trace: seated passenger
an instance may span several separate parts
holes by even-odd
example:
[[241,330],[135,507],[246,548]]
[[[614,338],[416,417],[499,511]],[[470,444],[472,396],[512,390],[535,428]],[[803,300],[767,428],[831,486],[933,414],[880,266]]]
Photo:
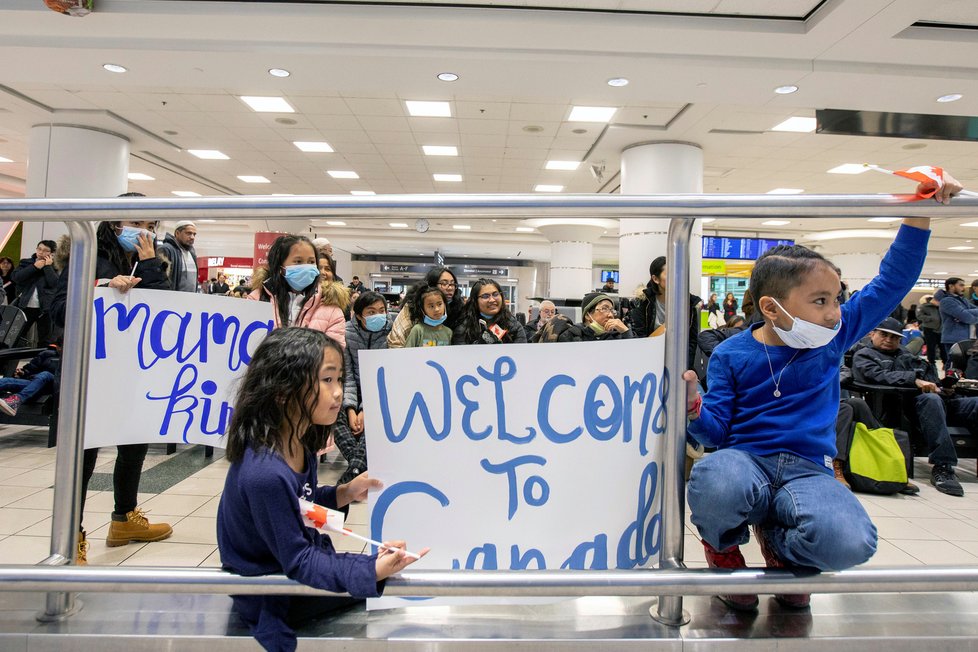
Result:
[[0,378],[0,392],[12,392],[0,401],[0,411],[10,416],[16,416],[18,410],[22,403],[28,403],[36,396],[40,394],[56,393],[60,372],[61,354],[59,345],[53,344],[31,359],[24,367],[16,369],[14,378]]
[[551,300],[543,300],[540,305],[538,316],[526,324],[524,328],[526,333],[526,337],[528,341],[533,341],[539,329],[546,325],[556,314],[556,306]]
[[480,279],[472,287],[469,299],[463,308],[462,316],[454,330],[452,344],[490,344],[527,343],[526,334],[524,329],[508,310],[501,288],[496,281],[489,279]]
[[614,304],[608,296],[602,293],[589,293],[582,299],[582,323],[580,327],[582,341],[603,341],[625,339],[631,339],[634,333],[617,317]]
[[[748,540],[751,525],[769,568],[844,569],[865,562],[876,552],[877,530],[859,501],[832,476],[840,396],[839,363],[844,352],[860,337],[880,322],[916,283],[926,257],[929,218],[907,218],[882,262],[879,275],[854,297],[839,306],[840,277],[825,257],[802,246],[777,246],[759,257],[750,280],[750,291],[763,321],[718,345],[709,363],[710,390],[701,400],[694,371],[683,373],[687,386],[688,432],[704,445],[720,449],[694,465],[687,492],[692,521],[701,535],[710,568],[746,568],[739,546]],[[755,595],[726,595],[719,598],[731,608],[753,612],[758,603]],[[808,595],[775,595],[782,606],[808,608]],[[934,197],[945,202],[962,187],[948,176]]]
[[974,431],[978,428],[978,397],[942,397],[935,366],[899,345],[903,335],[900,323],[892,318],[887,318],[870,335],[872,346],[862,348],[855,353],[853,359],[853,376],[857,382],[898,387],[915,387],[921,390],[912,404],[905,403],[904,408],[918,424],[929,449],[928,460],[932,465],[931,482],[940,492],[954,496],[963,496],[963,490],[955,475],[954,468],[957,462],[957,456],[947,428],[948,423],[965,426]]
[[698,334],[697,339],[698,346],[708,358],[719,344],[723,341],[746,329],[744,317],[736,315],[727,321],[725,326],[718,328],[714,328],[703,331]]

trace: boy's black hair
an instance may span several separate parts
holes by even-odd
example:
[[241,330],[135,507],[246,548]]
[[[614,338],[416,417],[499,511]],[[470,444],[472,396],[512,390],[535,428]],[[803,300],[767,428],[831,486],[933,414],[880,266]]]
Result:
[[53,240],[42,240],[38,242],[38,246],[43,245],[49,249],[52,254],[57,253],[57,248],[58,250],[57,243]]
[[448,301],[444,292],[437,286],[427,286],[413,293],[412,300],[410,307],[410,314],[412,323],[417,324],[422,323],[425,316],[424,309],[424,301],[426,296],[437,293],[440,294],[446,307],[446,314],[447,316]]
[[945,280],[945,291],[949,293],[951,286],[955,285],[960,282],[963,282],[963,279],[959,277],[951,277]]
[[758,258],[750,277],[749,290],[756,303],[762,296],[770,296],[782,302],[793,289],[802,284],[807,276],[819,265],[826,265],[834,271],[838,269],[821,254],[801,245],[779,245],[770,249]]
[[238,390],[227,438],[225,455],[230,462],[241,461],[247,448],[258,449],[264,447],[283,453],[281,428],[294,432],[304,428],[302,443],[312,451],[321,450],[327,444],[330,428],[312,425],[312,414],[320,395],[319,373],[323,363],[324,352],[329,349],[336,350],[342,365],[337,373],[342,375],[343,351],[339,343],[317,330],[297,327],[275,329],[257,348]]
[[369,306],[379,301],[383,302],[386,310],[387,303],[385,297],[381,294],[377,292],[368,290],[360,294],[360,295],[353,304],[353,313],[357,315],[362,315],[363,310]]

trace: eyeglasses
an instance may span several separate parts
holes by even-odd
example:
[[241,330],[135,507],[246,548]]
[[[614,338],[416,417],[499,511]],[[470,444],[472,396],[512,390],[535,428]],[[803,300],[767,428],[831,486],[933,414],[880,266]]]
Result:
[[600,312],[609,314],[614,315],[616,311],[613,307],[607,306],[601,306],[596,308],[595,307],[595,312]]
[[500,292],[496,291],[495,292],[478,295],[478,299],[485,301],[492,299],[496,299],[498,300],[501,296]]
[[453,281],[440,281],[436,284],[440,287],[455,287],[458,285]]

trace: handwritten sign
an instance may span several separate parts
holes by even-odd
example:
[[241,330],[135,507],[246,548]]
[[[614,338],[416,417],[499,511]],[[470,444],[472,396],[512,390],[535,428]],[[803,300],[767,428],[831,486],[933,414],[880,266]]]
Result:
[[655,562],[660,546],[660,464],[668,382],[663,376],[663,338],[610,342],[452,347],[359,352],[371,477],[382,479],[385,488],[370,495],[370,538],[406,539],[413,548],[428,546],[433,550],[415,567],[429,569],[626,569]]
[[137,289],[124,294],[110,288],[95,288],[85,434],[85,448],[128,443],[194,443],[222,446],[221,438],[230,423],[236,380],[242,377],[258,344],[273,328],[269,304],[217,296]]

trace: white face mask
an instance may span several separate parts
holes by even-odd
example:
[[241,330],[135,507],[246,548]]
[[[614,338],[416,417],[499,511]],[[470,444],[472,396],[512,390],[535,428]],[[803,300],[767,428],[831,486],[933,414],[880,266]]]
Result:
[[841,325],[841,319],[834,329],[828,328],[791,316],[776,299],[771,299],[793,322],[791,330],[787,331],[780,328],[772,323],[773,329],[783,342],[788,346],[795,349],[811,349],[823,347],[832,341],[839,332]]

